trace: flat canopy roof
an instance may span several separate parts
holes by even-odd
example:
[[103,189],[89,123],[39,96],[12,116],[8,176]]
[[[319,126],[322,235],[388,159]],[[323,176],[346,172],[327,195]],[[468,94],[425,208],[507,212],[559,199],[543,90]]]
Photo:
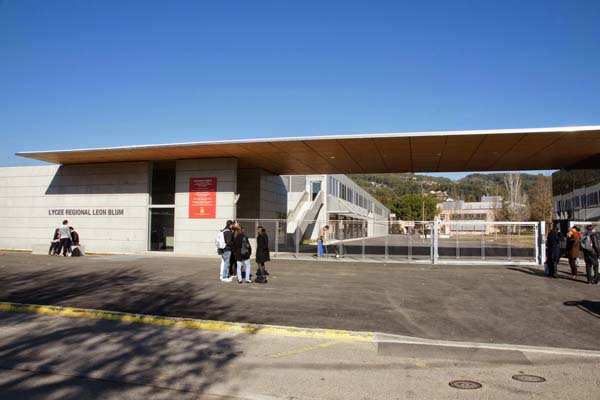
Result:
[[137,161],[152,161],[202,158],[233,157],[239,159],[239,168],[261,168],[276,174],[301,174],[431,172],[523,170],[540,170],[557,169],[574,165],[595,157],[600,153],[600,126],[577,126],[573,127],[427,132],[344,135],[185,143],[52,151],[18,152],[19,156],[60,164],[80,164]]

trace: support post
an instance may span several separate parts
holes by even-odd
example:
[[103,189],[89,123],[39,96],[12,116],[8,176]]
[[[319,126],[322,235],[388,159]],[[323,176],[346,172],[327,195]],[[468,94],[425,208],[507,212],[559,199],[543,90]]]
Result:
[[278,255],[279,240],[279,232],[280,234],[279,227],[279,220],[276,220],[275,223],[275,257],[279,256]]
[[439,230],[440,222],[438,221],[433,221],[432,232],[432,247],[431,253],[432,259],[432,264],[437,264],[439,256],[438,250],[439,242]]
[[538,261],[539,265],[543,265],[544,263],[544,259],[546,251],[545,236],[545,221],[540,221],[539,223],[538,244],[537,248],[539,249],[538,257]]

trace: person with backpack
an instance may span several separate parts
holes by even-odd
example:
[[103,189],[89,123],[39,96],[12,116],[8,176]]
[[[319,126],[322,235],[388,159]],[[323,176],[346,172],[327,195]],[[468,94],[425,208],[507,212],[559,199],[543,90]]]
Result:
[[599,284],[599,279],[598,275],[599,269],[598,259],[600,254],[600,246],[597,234],[594,226],[588,225],[584,234],[580,241],[581,249],[584,254],[584,258],[586,266],[587,284]]
[[74,257],[82,256],[82,254],[81,250],[79,246],[80,244],[80,240],[78,232],[72,227],[70,227],[71,239],[72,237],[71,246],[71,257],[76,256]]
[[245,265],[245,280],[247,283],[251,283],[251,265],[250,258],[252,253],[252,249],[248,239],[244,232],[243,227],[234,228],[233,250],[237,261],[237,277],[238,283],[242,283],[244,277],[242,274],[242,265]]
[[257,282],[260,276],[262,281],[269,274],[265,268],[265,263],[270,261],[270,257],[269,242],[268,236],[264,227],[259,226],[257,232],[257,243],[256,262],[258,266],[257,269]]
[[581,237],[579,231],[577,227],[572,227],[567,234],[566,253],[571,269],[571,279],[577,279],[577,261],[580,255],[580,241]]
[[220,273],[220,280],[223,282],[231,282],[232,278],[229,273],[229,268],[232,251],[233,241],[233,235],[231,229],[232,221],[228,220],[224,229],[219,232],[215,241],[216,242],[217,252],[221,256]]

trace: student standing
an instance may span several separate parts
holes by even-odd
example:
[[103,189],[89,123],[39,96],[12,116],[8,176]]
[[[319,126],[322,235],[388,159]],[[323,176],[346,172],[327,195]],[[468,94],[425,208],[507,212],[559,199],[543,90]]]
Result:
[[572,227],[569,231],[567,235],[567,240],[566,253],[569,263],[571,270],[571,274],[570,279],[577,279],[577,260],[580,255],[580,234],[576,227]]
[[234,228],[233,251],[237,261],[237,279],[239,283],[243,283],[242,266],[243,264],[245,267],[245,280],[247,283],[251,283],[251,264],[250,259],[252,251],[249,241],[246,235],[245,235],[243,227],[238,228]]
[[269,239],[265,229],[261,226],[259,226],[257,232],[257,243],[256,258],[256,262],[258,266],[257,275],[269,275],[265,268],[265,263],[270,261]]
[[586,267],[587,283],[590,284],[599,284],[598,269],[599,267],[598,260],[600,252],[600,246],[597,234],[593,226],[592,225],[588,225],[584,234],[580,242],[581,244],[581,249],[583,250]]
[[326,235],[329,229],[329,225],[324,225],[319,231],[319,237],[317,242],[318,246],[318,257],[323,257],[324,253],[324,244],[326,239]]
[[[60,245],[62,249],[63,256],[67,256],[70,251],[71,239],[70,228],[68,225],[68,220],[64,220],[62,225],[59,229],[60,235]],[[60,255],[60,250],[59,253]]]
[[558,273],[558,263],[560,256],[560,249],[561,238],[558,232],[558,228],[554,226],[549,233],[547,239],[547,252],[548,276],[552,278],[558,278],[557,271]]
[[231,282],[232,278],[229,273],[230,260],[231,258],[233,241],[233,237],[231,229],[232,221],[228,220],[225,227],[222,231],[225,248],[218,250],[222,257],[220,267],[220,280],[223,282]]

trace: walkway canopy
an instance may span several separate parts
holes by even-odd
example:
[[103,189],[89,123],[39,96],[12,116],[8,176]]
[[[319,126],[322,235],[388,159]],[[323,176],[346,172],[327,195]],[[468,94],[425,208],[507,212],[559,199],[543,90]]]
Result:
[[303,174],[427,172],[528,170],[544,170],[580,166],[588,160],[596,160],[600,154],[600,126],[577,126],[573,127],[522,129],[455,131],[345,135],[186,143],[52,151],[18,152],[19,156],[60,164],[79,164],[136,161],[149,160],[153,161],[200,158],[233,157],[239,159],[239,168],[261,168],[276,174]]

